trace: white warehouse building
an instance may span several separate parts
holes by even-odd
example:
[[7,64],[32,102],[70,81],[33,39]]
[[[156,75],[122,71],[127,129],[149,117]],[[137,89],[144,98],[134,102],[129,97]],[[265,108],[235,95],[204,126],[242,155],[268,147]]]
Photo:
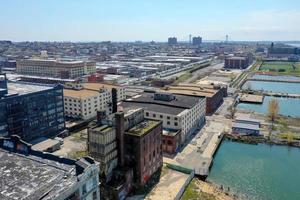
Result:
[[[181,145],[187,141],[195,131],[203,125],[205,121],[206,105],[206,101],[205,97],[197,97],[180,95],[176,95],[168,93],[155,93],[145,92],[132,98],[124,101],[120,104],[119,109],[121,110],[130,107],[144,108],[145,112],[144,113],[145,118],[157,120],[161,120],[163,123],[163,129],[173,132],[172,131],[180,130],[180,137],[179,137]],[[173,135],[165,135],[162,137],[170,137]]]
[[125,89],[117,85],[104,84],[98,83],[66,83],[64,90],[64,104],[65,116],[72,118],[88,120],[97,116],[97,111],[106,111],[107,114],[111,114],[112,110],[112,90],[114,87],[117,91],[117,101],[121,101],[125,99]]

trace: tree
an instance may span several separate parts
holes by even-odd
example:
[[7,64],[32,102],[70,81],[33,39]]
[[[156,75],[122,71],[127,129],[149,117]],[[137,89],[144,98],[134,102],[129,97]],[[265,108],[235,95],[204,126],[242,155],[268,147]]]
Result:
[[272,126],[274,122],[278,116],[279,109],[279,105],[277,100],[276,99],[272,99],[269,103],[268,108],[268,115],[272,123]]
[[293,142],[294,138],[294,137],[293,133],[289,132],[288,131],[287,136],[286,134],[288,144],[291,144]]

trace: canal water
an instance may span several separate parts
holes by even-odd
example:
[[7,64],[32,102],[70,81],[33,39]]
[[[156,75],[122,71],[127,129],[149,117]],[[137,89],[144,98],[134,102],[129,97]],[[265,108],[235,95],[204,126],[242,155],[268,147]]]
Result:
[[265,96],[263,103],[263,104],[240,103],[237,106],[238,110],[240,108],[264,114],[267,114],[268,112],[268,106],[271,99],[275,99],[278,101],[279,107],[279,114],[287,116],[298,117],[300,117],[300,98],[285,98],[275,97]]
[[300,77],[296,76],[276,76],[266,75],[256,74],[252,77],[256,79],[272,80],[277,80],[284,81],[288,80],[295,81],[300,81]]
[[230,187],[230,191],[236,193],[245,199],[254,200],[300,200],[300,149],[296,148],[275,145],[271,146],[264,144],[252,145],[233,142],[225,140],[222,143],[215,157],[213,166],[207,180],[218,185],[223,185],[224,188]]
[[262,90],[271,92],[290,93],[296,94],[300,94],[300,83],[291,83],[277,82],[273,82],[255,81],[245,81],[247,82],[243,85],[243,89],[249,89],[251,88],[253,90]]

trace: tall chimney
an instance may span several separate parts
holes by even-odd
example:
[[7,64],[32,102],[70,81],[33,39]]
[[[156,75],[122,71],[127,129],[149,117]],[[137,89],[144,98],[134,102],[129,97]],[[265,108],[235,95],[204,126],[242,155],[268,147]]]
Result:
[[104,121],[106,118],[106,111],[97,111],[97,122],[98,126],[104,125]]
[[124,165],[124,156],[125,158],[124,151],[124,136],[125,132],[124,127],[124,113],[122,112],[119,112],[115,113],[115,121],[116,135],[117,141],[118,159],[118,163],[120,167],[123,167]]
[[112,88],[112,113],[116,113],[117,111],[117,89],[116,88]]

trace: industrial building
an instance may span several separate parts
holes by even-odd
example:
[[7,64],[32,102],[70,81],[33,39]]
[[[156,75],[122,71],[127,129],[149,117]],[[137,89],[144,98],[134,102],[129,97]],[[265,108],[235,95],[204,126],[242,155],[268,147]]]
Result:
[[278,45],[274,45],[274,43],[273,42],[269,48],[267,53],[268,57],[279,58],[286,58],[292,56],[300,56],[300,48],[288,46]]
[[187,96],[200,97],[205,98],[206,100],[206,115],[210,115],[214,113],[223,102],[223,98],[227,96],[227,87],[224,85],[209,85],[189,84],[180,84],[176,86],[168,86],[164,89],[167,91],[174,94],[178,94]]
[[103,184],[104,199],[120,199],[125,198],[128,193],[132,190],[133,184],[140,186],[144,186],[153,174],[162,167],[162,151],[161,147],[162,139],[162,122],[160,121],[145,119],[144,116],[144,110],[140,108],[136,109],[125,109],[125,112],[118,112],[107,118],[104,112],[98,112],[97,123],[91,126],[88,130],[88,150],[92,157],[100,163],[100,173]]
[[91,157],[84,157],[78,160],[74,160],[57,156],[32,149],[30,144],[23,141],[17,136],[13,136],[9,137],[0,137],[0,173],[1,187],[0,200],[10,200],[14,199],[23,200],[84,200],[88,199],[93,200],[100,200],[99,183],[99,170],[98,165]]
[[246,116],[240,116],[235,119],[235,122],[232,127],[232,132],[233,134],[244,135],[251,135],[256,136],[260,135],[260,121]]
[[[167,151],[167,153],[175,153],[190,137],[196,130],[204,124],[205,120],[206,101],[204,97],[197,97],[173,94],[166,92],[158,92],[154,93],[150,92],[144,92],[144,93],[123,101],[119,106],[119,110],[125,109],[130,107],[141,108],[145,109],[144,116],[145,118],[155,120],[159,120],[163,122],[163,128],[166,130],[163,135],[163,149],[174,149],[174,152]],[[170,137],[176,140],[175,142],[168,142],[170,139]],[[167,145],[173,145],[174,148],[167,147]],[[177,131],[180,130],[180,133]]]
[[96,72],[96,63],[91,61],[71,61],[67,60],[61,61],[62,60],[40,59],[24,59],[22,60],[18,60],[17,63],[17,73],[25,75],[40,76],[52,77],[57,78],[75,78],[80,77],[84,75],[87,75],[92,74]]
[[116,94],[117,101],[121,101],[125,99],[125,90],[122,86],[98,83],[72,83],[70,82],[65,84],[64,93],[64,101],[65,115],[68,117],[78,119],[82,119],[87,120],[96,117],[98,111],[106,111],[108,115],[112,113],[112,91],[115,90]]
[[250,64],[248,59],[245,57],[231,56],[233,57],[226,57],[225,59],[225,63],[224,68],[231,69],[243,69],[247,68]]
[[23,140],[29,141],[39,137],[50,137],[55,136],[65,129],[65,125],[63,101],[63,88],[61,85],[53,86],[37,84],[32,84],[17,82],[7,82],[6,75],[2,74],[0,77],[0,136],[19,135]]

